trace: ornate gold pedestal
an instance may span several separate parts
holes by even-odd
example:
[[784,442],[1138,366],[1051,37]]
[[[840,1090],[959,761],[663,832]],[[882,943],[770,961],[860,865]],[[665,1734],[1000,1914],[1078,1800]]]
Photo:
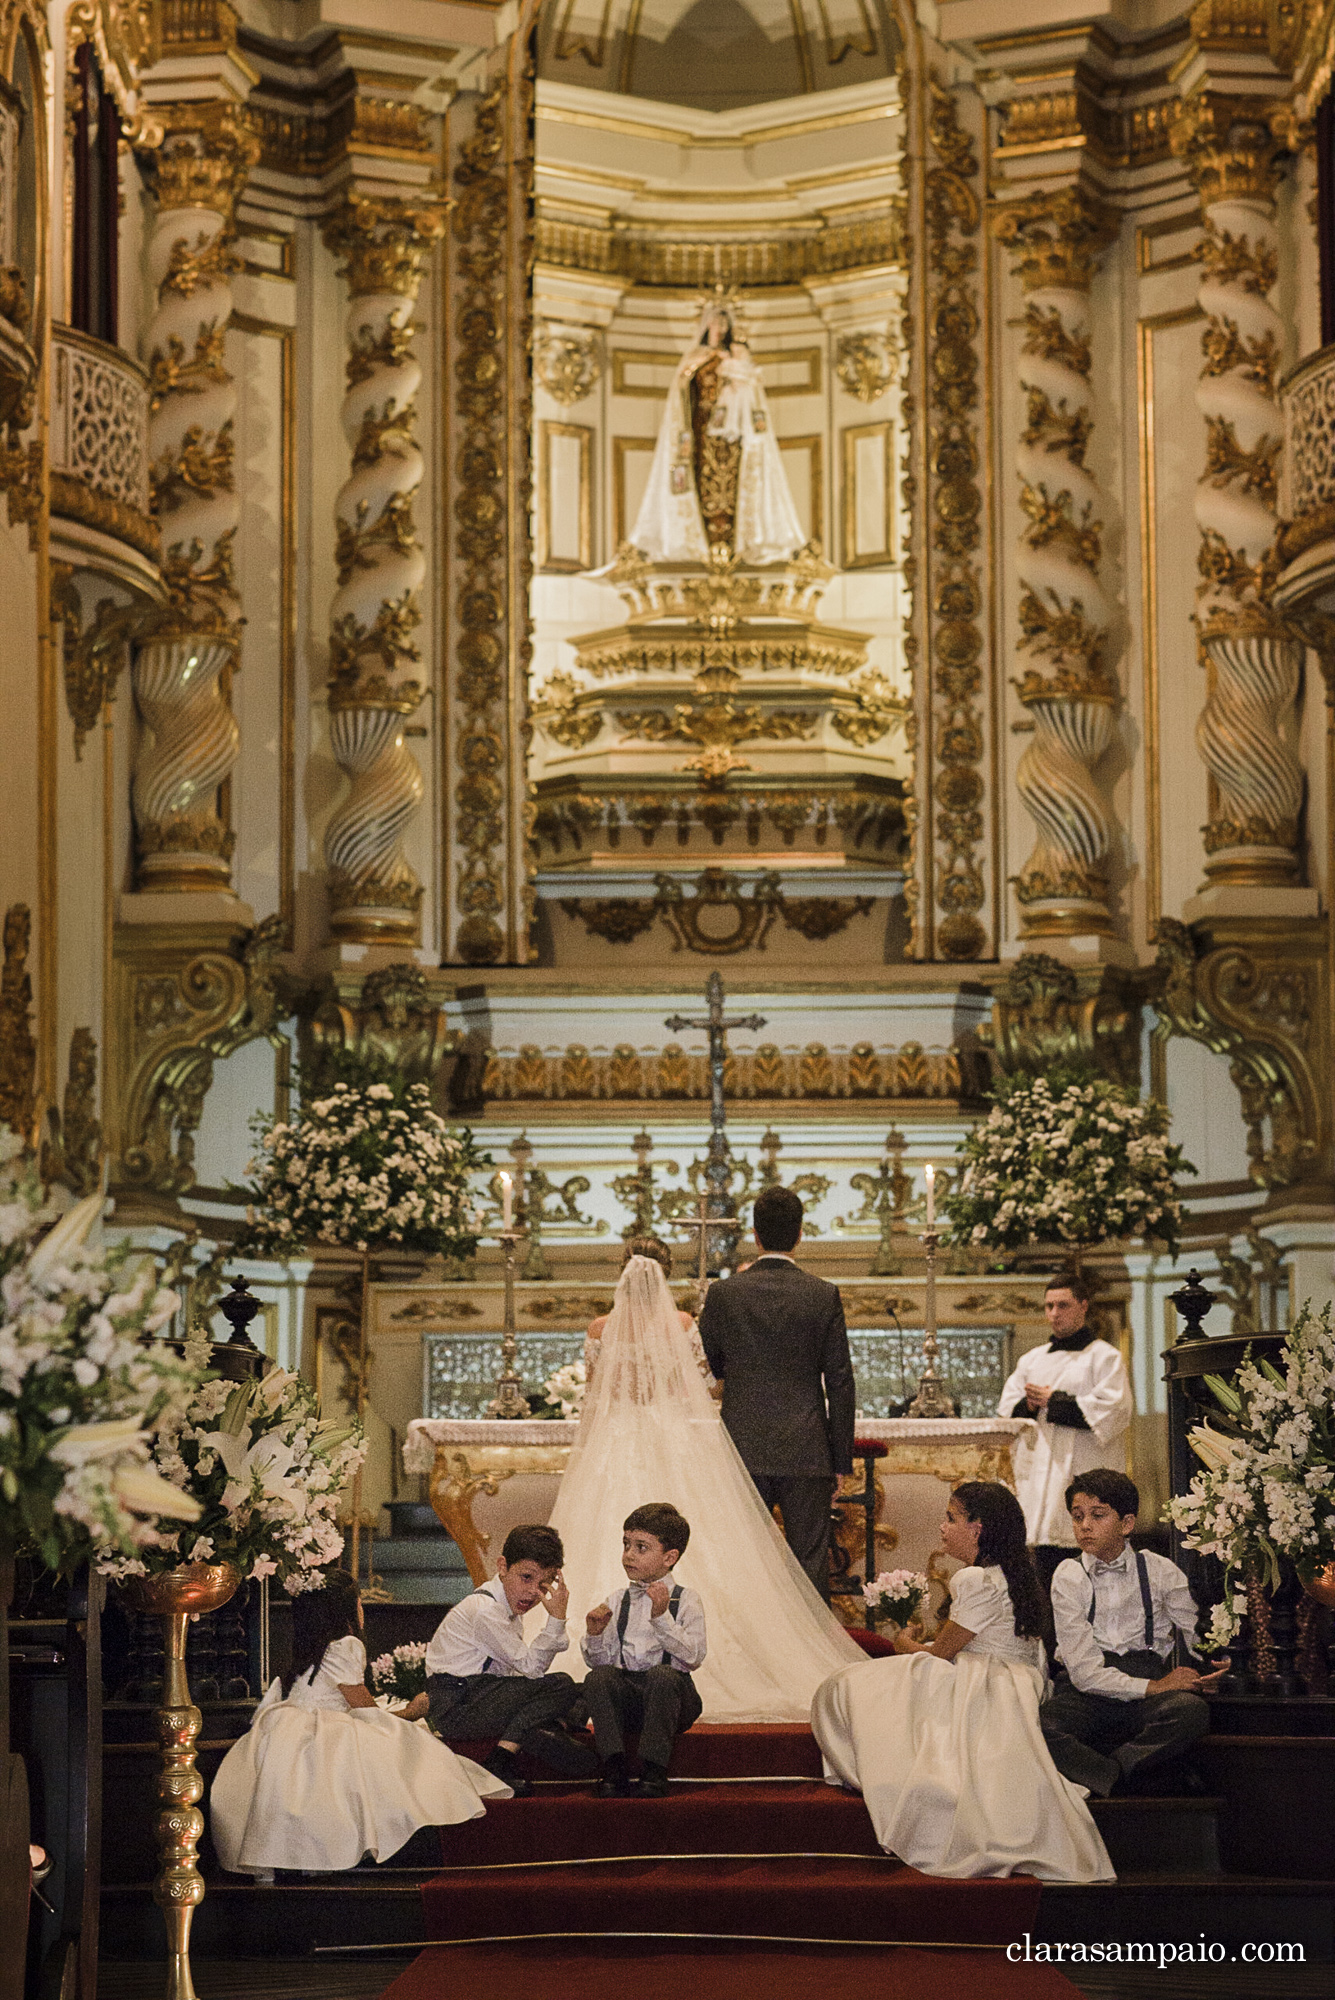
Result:
[[165,1648],[163,1699],[156,1716],[162,1762],[157,1789],[160,1806],[155,1828],[162,1865],[154,1887],[154,1900],[164,1913],[169,1953],[166,2000],[196,2000],[189,1958],[189,1940],[194,1911],[204,1898],[205,1886],[197,1866],[197,1846],[205,1824],[198,1806],[205,1784],[195,1765],[195,1750],[202,1724],[201,1711],[191,1702],[185,1667],[185,1647],[189,1616],[218,1610],[233,1596],[241,1580],[235,1565],[186,1564],[161,1574],[128,1580],[122,1589],[132,1610],[163,1617]]

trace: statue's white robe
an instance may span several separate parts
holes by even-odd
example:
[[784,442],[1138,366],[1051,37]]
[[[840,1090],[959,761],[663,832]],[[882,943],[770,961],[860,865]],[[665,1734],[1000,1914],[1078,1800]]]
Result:
[[[762,564],[790,560],[807,540],[796,512],[759,373],[745,346],[735,346],[722,362],[719,394],[711,414],[711,433],[741,444],[733,553],[745,564]],[[696,488],[690,396],[690,378],[714,350],[697,344],[682,359],[667,400],[643,500],[629,540],[654,562],[708,562],[709,546]]]

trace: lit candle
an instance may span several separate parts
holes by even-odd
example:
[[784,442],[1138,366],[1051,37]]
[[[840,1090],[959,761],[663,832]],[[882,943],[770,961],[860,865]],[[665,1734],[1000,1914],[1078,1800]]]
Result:
[[510,1232],[512,1224],[512,1177],[503,1171],[499,1173],[502,1195],[502,1222],[504,1231]]
[[935,1182],[936,1170],[933,1163],[929,1162],[925,1164],[926,1194],[926,1225],[930,1229],[934,1226],[935,1214]]

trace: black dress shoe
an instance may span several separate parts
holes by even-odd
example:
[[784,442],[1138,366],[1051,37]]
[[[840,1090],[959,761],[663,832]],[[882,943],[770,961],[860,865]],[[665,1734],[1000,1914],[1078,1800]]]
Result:
[[515,1798],[529,1797],[533,1790],[532,1783],[519,1775],[517,1760],[512,1752],[497,1750],[485,1761],[484,1767],[488,1772],[510,1788]]
[[569,1778],[586,1778],[594,1775],[600,1770],[600,1760],[592,1744],[575,1738],[556,1728],[541,1727],[530,1731],[523,1740],[523,1748],[559,1776]]
[[669,1779],[665,1768],[647,1763],[643,1768],[639,1786],[640,1797],[665,1798],[669,1793]]
[[625,1774],[617,1775],[609,1773],[602,1778],[595,1789],[595,1796],[599,1798],[626,1798],[635,1796],[637,1788],[635,1781]]

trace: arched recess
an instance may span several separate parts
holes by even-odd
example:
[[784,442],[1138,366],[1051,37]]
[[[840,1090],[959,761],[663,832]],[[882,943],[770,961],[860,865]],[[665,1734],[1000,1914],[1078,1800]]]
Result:
[[[527,786],[531,465],[534,33],[544,0],[525,0],[515,33],[497,57],[452,158],[453,208],[445,278],[449,375],[446,689],[442,779],[445,794],[442,932],[444,961],[479,966],[528,962],[532,955],[532,809]],[[896,2],[892,10],[904,53],[903,97],[907,122],[904,174],[911,257],[904,336],[902,498],[912,520],[904,646],[914,682],[915,770],[910,802],[909,957],[959,964],[997,956],[995,671],[987,607],[991,592],[986,462],[982,147],[984,108],[976,91],[949,87],[947,53],[924,34],[911,7]]]

